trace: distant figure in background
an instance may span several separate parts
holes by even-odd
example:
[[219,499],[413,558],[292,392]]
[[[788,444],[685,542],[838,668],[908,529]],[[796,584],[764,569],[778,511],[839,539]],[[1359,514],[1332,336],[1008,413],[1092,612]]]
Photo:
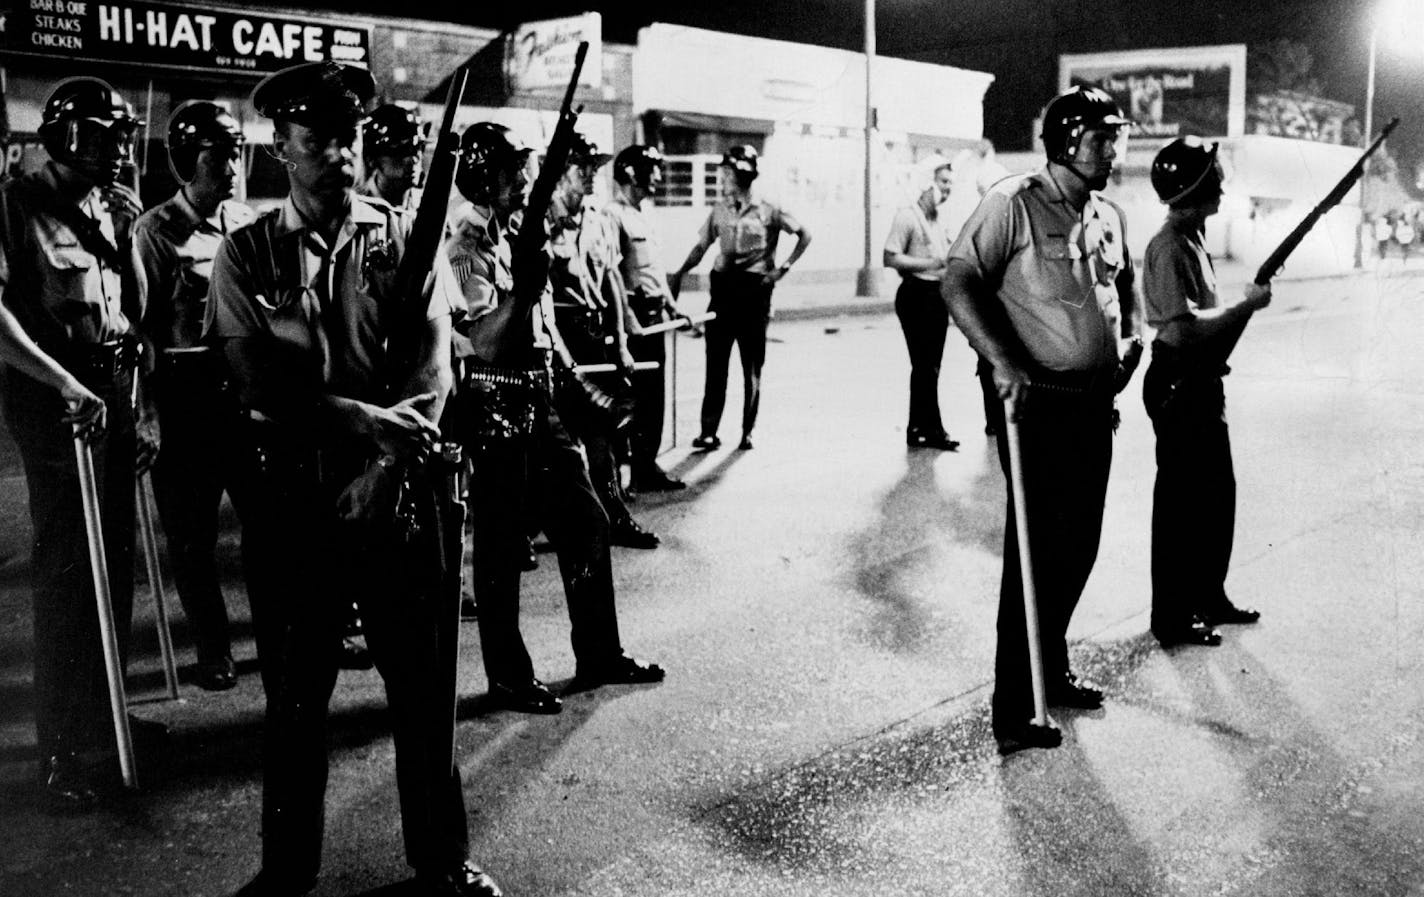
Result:
[[216,354],[201,339],[213,262],[224,236],[254,220],[253,210],[232,198],[240,176],[243,135],[237,120],[219,105],[194,100],[179,107],[169,119],[167,141],[170,166],[182,187],[174,196],[144,213],[133,226],[133,261],[145,333],[156,351],[152,381],[164,448],[153,469],[153,486],[181,603],[192,631],[197,656],[196,685],[206,690],[226,690],[236,685],[228,616],[215,561],[221,498],[237,486],[234,430],[239,410]]
[[1389,215],[1382,212],[1373,222],[1373,236],[1377,243],[1378,257],[1382,261],[1387,257],[1389,243],[1393,237],[1394,227]]
[[1402,264],[1407,263],[1412,245],[1416,238],[1416,233],[1412,218],[1412,214],[1406,211],[1400,214],[1394,228],[1394,240],[1399,243],[1401,250]]
[[[701,433],[691,442],[694,449],[708,451],[721,447],[716,433],[724,410],[729,359],[733,342],[738,346],[743,372],[744,396],[740,450],[750,450],[759,407],[762,369],[765,359],[768,324],[772,316],[772,289],[807,249],[812,238],[808,230],[786,210],[752,195],[752,185],[758,175],[758,153],[750,144],[730,148],[720,162],[722,200],[713,208],[700,230],[698,239],[679,269],[668,277],[675,298],[686,272],[696,267],[714,242],[718,242],[720,251],[711,275],[709,310],[718,316],[706,325],[706,381],[701,413]],[[776,265],[778,238],[782,231],[796,235],[797,243],[784,263]]]
[[938,382],[949,319],[948,308],[940,296],[939,284],[946,266],[949,238],[941,224],[938,209],[952,191],[953,167],[947,160],[933,170],[933,182],[914,203],[896,211],[883,252],[884,265],[899,272],[903,278],[895,297],[895,311],[903,331],[911,363],[908,422],[905,430],[908,447],[955,451],[960,443],[950,438],[943,425],[938,400]]

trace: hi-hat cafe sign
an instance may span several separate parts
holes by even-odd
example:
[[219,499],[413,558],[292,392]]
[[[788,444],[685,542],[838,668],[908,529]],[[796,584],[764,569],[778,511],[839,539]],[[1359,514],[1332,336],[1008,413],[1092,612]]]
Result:
[[298,63],[330,61],[369,66],[371,37],[369,28],[160,3],[99,3],[88,0],[19,0],[19,5],[0,16],[0,49],[7,53],[152,67],[269,73]]

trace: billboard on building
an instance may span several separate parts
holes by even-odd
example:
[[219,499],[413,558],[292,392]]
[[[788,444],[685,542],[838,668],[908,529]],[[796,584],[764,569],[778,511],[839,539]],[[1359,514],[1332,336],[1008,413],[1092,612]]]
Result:
[[589,11],[579,16],[522,24],[506,37],[504,70],[508,91],[514,93],[533,91],[562,91],[567,88],[573,69],[577,48],[580,42],[589,42],[589,49],[579,78],[579,87],[600,88],[602,80],[601,14]]
[[1126,115],[1138,125],[1134,137],[1169,140],[1178,136],[1229,137],[1241,136],[1245,129],[1246,48],[1244,44],[1064,55],[1060,56],[1059,91],[1080,84],[1096,85],[1111,93]]

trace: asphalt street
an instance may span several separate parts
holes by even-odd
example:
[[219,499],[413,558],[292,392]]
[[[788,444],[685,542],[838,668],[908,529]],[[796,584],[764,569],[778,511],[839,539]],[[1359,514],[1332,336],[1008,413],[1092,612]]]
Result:
[[[984,431],[972,351],[951,331],[940,387],[947,426],[963,444],[954,454],[904,448],[907,360],[896,318],[884,314],[774,322],[755,450],[738,452],[736,363],[719,452],[688,454],[701,390],[701,342],[679,341],[678,442],[662,460],[692,484],[686,492],[639,498],[634,513],[665,539],[657,551],[614,550],[622,633],[629,652],[669,669],[665,684],[569,695],[561,716],[531,717],[487,709],[475,626],[463,627],[459,745],[476,858],[518,897],[679,897],[683,895],[1252,895],[1424,895],[1424,563],[1418,546],[1424,507],[1424,280],[1414,271],[1279,284],[1274,304],[1248,328],[1226,380],[1240,498],[1230,594],[1264,611],[1259,625],[1226,629],[1222,647],[1161,650],[1147,632],[1153,444],[1137,377],[1123,395],[1102,550],[1070,632],[1074,667],[1106,688],[1103,711],[1059,714],[1065,745],[999,759],[987,723],[1006,488]],[[110,794],[103,810],[81,817],[47,815],[32,796],[34,750],[29,701],[29,607],[24,480],[13,469],[0,486],[0,895],[227,895],[257,870],[261,696],[231,521],[220,549],[239,641],[240,686],[216,696],[184,684],[179,702],[163,701],[151,611],[141,585],[132,689],[135,713],[173,727],[170,746],[140,758],[141,792]],[[327,847],[320,897],[406,893],[391,750],[378,675],[344,672],[332,708]],[[566,611],[552,553],[525,579],[524,630],[538,674],[558,692],[573,674]],[[175,632],[184,662],[192,658],[175,599]]]

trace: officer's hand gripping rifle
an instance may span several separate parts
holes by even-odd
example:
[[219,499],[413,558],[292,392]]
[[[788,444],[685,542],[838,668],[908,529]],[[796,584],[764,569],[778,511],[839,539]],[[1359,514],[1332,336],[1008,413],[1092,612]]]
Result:
[[1363,175],[1365,163],[1379,148],[1399,123],[1397,116],[1387,124],[1352,167],[1327,195],[1297,226],[1266,259],[1258,269],[1254,281],[1257,285],[1266,286],[1280,270],[1289,256],[1299,245],[1306,235],[1327,212],[1341,201]]
[[515,281],[514,296],[522,309],[529,309],[540,300],[547,275],[547,260],[545,249],[548,237],[546,218],[558,182],[567,168],[576,121],[583,108],[573,109],[572,105],[589,44],[581,41],[577,49],[569,84],[561,104],[556,125],[524,211],[521,226],[512,248],[512,264]]

